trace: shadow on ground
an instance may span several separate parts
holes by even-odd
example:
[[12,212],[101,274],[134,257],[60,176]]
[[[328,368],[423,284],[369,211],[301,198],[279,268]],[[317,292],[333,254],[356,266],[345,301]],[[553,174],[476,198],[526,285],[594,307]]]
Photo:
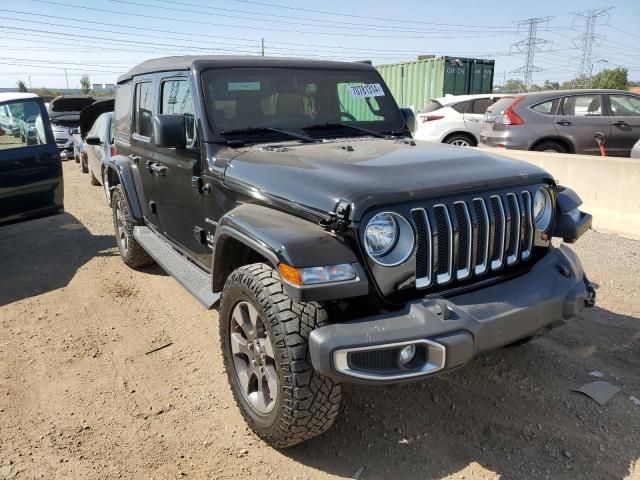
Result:
[[[348,386],[344,388],[344,409],[335,426],[325,435],[282,453],[304,464],[341,477],[352,478],[361,467],[365,468],[361,478],[392,479],[437,478],[462,472],[469,478],[486,477],[486,469],[506,479],[537,478],[624,478],[629,475],[630,466],[640,458],[640,409],[627,398],[640,392],[640,319],[615,313],[595,307],[585,317],[553,332],[547,337],[523,346],[501,349],[478,359],[460,370],[420,383],[391,388]],[[622,387],[622,391],[604,408],[572,389],[596,379],[587,375],[594,368],[609,374],[604,378]]]
[[66,286],[79,268],[94,257],[118,255],[114,235],[93,235],[71,214],[65,213],[55,216],[0,228],[0,306]]

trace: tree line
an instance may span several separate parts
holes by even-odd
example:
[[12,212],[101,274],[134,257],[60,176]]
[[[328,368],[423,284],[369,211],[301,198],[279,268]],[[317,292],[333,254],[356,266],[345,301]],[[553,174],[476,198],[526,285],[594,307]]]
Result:
[[578,76],[572,80],[569,80],[561,83],[545,80],[543,84],[539,85],[535,84],[527,85],[521,80],[517,79],[508,79],[503,85],[494,87],[494,91],[501,93],[511,93],[530,92],[552,90],[581,89],[587,88],[600,89],[611,89],[626,90],[632,86],[640,86],[640,82],[628,81],[628,68],[619,67],[612,69],[605,69],[590,77]]

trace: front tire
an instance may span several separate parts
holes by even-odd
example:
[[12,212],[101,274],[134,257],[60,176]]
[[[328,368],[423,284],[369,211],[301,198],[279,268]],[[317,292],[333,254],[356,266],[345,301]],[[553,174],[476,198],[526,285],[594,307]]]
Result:
[[89,169],[88,168],[88,162],[86,157],[84,154],[80,153],[80,158],[81,172],[84,173],[88,173]]
[[154,263],[154,261],[133,236],[133,229],[135,225],[131,216],[125,193],[121,185],[117,185],[113,193],[112,202],[113,219],[117,245],[122,259],[127,266],[134,268],[138,268],[150,265]]
[[327,313],[321,305],[315,302],[302,303],[291,300],[284,292],[278,273],[267,264],[257,263],[241,267],[231,273],[225,284],[220,302],[220,337],[225,367],[234,398],[245,420],[252,430],[266,442],[277,448],[289,447],[320,435],[330,428],[339,413],[342,385],[313,371],[308,354],[308,336],[311,331],[328,323]]

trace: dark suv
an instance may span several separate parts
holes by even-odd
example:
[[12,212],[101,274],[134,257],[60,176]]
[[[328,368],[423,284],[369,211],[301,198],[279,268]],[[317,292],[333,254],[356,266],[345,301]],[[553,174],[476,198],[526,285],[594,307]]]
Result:
[[109,181],[117,242],[125,264],[138,268],[156,261],[208,309],[218,304],[221,347],[230,385],[239,408],[252,429],[273,446],[284,447],[312,438],[329,428],[338,414],[342,383],[385,384],[421,380],[459,367],[483,351],[530,339],[578,315],[585,306],[594,305],[594,291],[571,249],[551,246],[552,235],[573,243],[591,224],[591,216],[577,210],[581,202],[571,190],[558,186],[548,173],[530,164],[445,145],[416,146],[409,131],[415,121],[410,111],[401,111],[378,72],[367,64],[286,59],[197,56],[149,60],[118,79],[115,110],[115,155],[109,163]]

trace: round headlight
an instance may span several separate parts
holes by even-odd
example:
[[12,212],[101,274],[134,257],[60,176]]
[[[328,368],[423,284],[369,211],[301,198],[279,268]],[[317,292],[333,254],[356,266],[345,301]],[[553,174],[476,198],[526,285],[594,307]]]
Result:
[[552,219],[553,207],[550,194],[547,188],[542,187],[537,190],[534,198],[533,209],[534,220],[537,229],[543,232],[549,228]]
[[365,233],[365,245],[368,253],[373,257],[379,257],[389,252],[395,246],[398,235],[398,225],[394,217],[389,213],[381,213],[374,216],[368,224]]
[[367,254],[377,263],[383,266],[388,267],[399,265],[407,260],[413,251],[415,244],[415,238],[413,230],[409,223],[403,216],[393,212],[383,212],[375,215],[368,223],[364,233],[364,244]]

